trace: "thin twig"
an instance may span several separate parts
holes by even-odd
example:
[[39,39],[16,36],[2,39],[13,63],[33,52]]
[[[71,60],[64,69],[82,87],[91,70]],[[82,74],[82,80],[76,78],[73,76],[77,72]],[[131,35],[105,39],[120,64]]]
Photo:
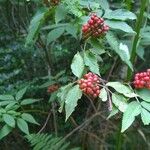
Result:
[[38,133],[41,133],[45,128],[48,122],[51,115],[51,109],[50,111],[45,122],[43,126]]
[[56,116],[57,118],[55,110],[55,105],[53,101],[52,105],[52,109],[53,117],[53,121],[55,133],[56,137],[58,135],[58,131],[57,122]]
[[115,68],[118,57],[118,56],[114,58],[114,62],[111,68],[107,77],[107,80],[108,82],[114,69]]
[[50,113],[39,110],[22,110],[24,111],[20,111],[20,113],[39,113],[47,115]]
[[73,130],[62,139],[62,140],[66,140],[68,138],[77,131],[82,128],[82,129],[86,127],[93,119],[99,115],[101,114],[99,113],[95,113],[95,114],[90,117],[90,118],[85,121],[80,125]]

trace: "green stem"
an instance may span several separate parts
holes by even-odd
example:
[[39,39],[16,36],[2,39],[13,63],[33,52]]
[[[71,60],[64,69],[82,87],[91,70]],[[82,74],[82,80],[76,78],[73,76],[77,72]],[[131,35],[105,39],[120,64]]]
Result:
[[121,150],[122,149],[123,135],[121,132],[122,123],[120,122],[118,131],[117,136],[117,141],[116,150]]
[[[131,52],[131,57],[130,59],[132,64],[136,63],[135,62],[136,56],[136,52],[138,44],[140,33],[141,28],[143,21],[144,15],[144,11],[146,7],[147,1],[148,0],[141,0],[141,3],[140,12],[137,19],[135,29],[136,34],[134,38]],[[121,150],[122,148],[123,138],[123,134],[121,132],[121,128],[122,124],[120,121],[120,125],[117,137],[117,143],[116,150]],[[127,77],[127,81],[130,81],[132,77],[133,73],[132,71],[128,66]]]
[[132,5],[131,7],[132,3],[132,0],[126,0],[125,3],[128,10],[132,10],[131,9]]
[[[136,24],[135,29],[136,34],[134,38],[131,52],[131,57],[130,59],[132,64],[134,64],[136,56],[136,52],[138,44],[140,32],[143,21],[144,15],[144,11],[146,7],[147,1],[148,0],[141,0],[141,4],[140,13],[138,16]],[[127,73],[127,81],[130,81],[132,77],[132,71],[129,67]]]
[[48,113],[49,112],[45,112],[41,110],[22,110],[24,111],[20,111],[20,113],[38,113],[47,115]]

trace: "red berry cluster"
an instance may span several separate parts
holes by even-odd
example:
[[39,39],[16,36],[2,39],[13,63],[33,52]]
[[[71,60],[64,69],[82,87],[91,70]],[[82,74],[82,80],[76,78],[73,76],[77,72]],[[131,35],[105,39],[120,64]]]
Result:
[[59,4],[60,0],[52,0],[50,1],[51,5],[55,6]]
[[50,86],[49,86],[47,90],[48,93],[52,93],[58,90],[59,89],[59,85],[55,84]]
[[82,33],[84,38],[86,39],[90,37],[90,36],[96,38],[100,37],[101,36],[105,35],[105,33],[109,30],[109,26],[108,26],[104,24],[104,19],[99,17],[95,14],[94,14],[90,16],[92,17],[88,20],[87,24],[83,25],[82,28]]
[[150,89],[150,69],[149,69],[145,72],[137,73],[134,78],[134,87],[138,89],[145,88]]
[[99,87],[100,80],[98,76],[95,74],[90,72],[87,74],[85,74],[83,78],[79,80],[78,79],[78,83],[79,85],[81,90],[86,94],[90,96],[95,98],[99,96],[100,92],[100,85]]

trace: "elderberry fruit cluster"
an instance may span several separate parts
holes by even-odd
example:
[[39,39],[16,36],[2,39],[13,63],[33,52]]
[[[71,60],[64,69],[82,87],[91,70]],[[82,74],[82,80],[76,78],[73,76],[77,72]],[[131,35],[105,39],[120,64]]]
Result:
[[134,81],[134,87],[138,89],[140,89],[145,88],[150,89],[150,69],[146,69],[148,70],[145,72],[143,72],[135,74]]
[[100,80],[98,76],[96,74],[89,72],[89,73],[84,75],[82,79],[78,80],[78,83],[81,90],[86,94],[94,98],[98,97],[100,93],[100,85],[99,87]]
[[51,0],[50,2],[52,6],[55,6],[59,4],[60,0]]
[[99,37],[104,36],[109,29],[109,27],[110,26],[106,25],[105,26],[104,19],[99,17],[95,14],[93,14],[93,16],[92,14],[90,18],[87,23],[88,24],[83,25],[82,28],[82,34],[84,39],[86,39],[90,37],[98,38]]
[[52,93],[58,90],[59,89],[59,85],[55,84],[50,86],[49,86],[47,90],[48,93]]

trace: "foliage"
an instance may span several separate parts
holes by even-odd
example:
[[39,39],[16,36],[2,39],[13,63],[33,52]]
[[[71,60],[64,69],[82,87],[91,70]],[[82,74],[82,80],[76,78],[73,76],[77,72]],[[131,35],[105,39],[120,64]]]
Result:
[[27,136],[26,137],[31,144],[31,145],[33,148],[33,150],[50,150],[48,149],[55,150],[80,150],[80,148],[75,148],[71,149],[69,148],[70,144],[70,142],[66,142],[65,140],[60,137],[55,137],[55,136],[42,133],[41,134],[39,133],[35,134],[31,134]]
[[[5,149],[12,147],[17,150],[17,145],[24,145],[23,149],[29,149],[28,144],[24,139],[24,133],[31,144],[31,147],[36,150],[41,149],[69,149],[78,146],[88,150],[93,149],[114,149],[119,147],[120,140],[121,135],[125,135],[120,147],[123,149],[149,148],[149,126],[143,126],[150,124],[150,89],[135,89],[133,82],[134,73],[149,68],[149,59],[150,27],[149,0],[143,0],[135,2],[128,0],[124,1],[82,0],[58,0],[58,5],[52,5],[51,0],[17,1],[10,1],[0,0],[0,6],[1,18],[0,29],[0,90],[1,88],[0,97],[0,138],[2,145],[6,145],[7,139],[10,145]],[[89,21],[90,17],[94,13],[104,19],[105,24],[109,26],[110,30],[104,35],[98,38],[92,38],[85,39],[82,35],[82,26]],[[78,82],[81,81],[88,72],[91,72],[98,76],[99,80],[100,94],[95,98],[85,92]],[[50,93],[45,90],[53,85],[57,85],[58,89]],[[74,139],[70,138],[71,144],[66,140],[74,134]],[[18,143],[10,142],[15,138]],[[133,144],[130,138],[135,140]],[[137,135],[136,138],[132,135]],[[140,147],[137,143],[141,144]]]

